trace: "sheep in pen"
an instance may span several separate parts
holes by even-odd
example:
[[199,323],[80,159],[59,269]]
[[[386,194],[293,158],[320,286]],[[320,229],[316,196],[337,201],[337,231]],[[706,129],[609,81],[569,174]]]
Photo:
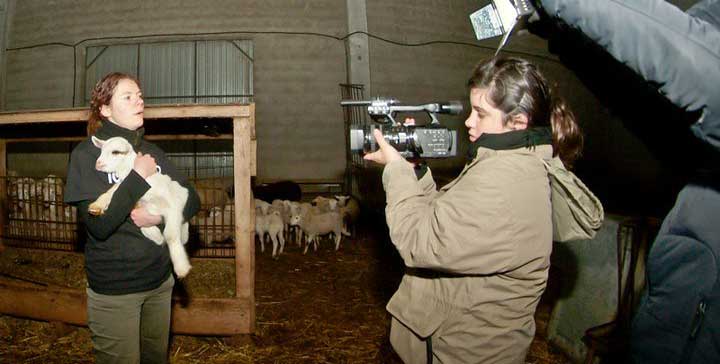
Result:
[[[5,245],[25,248],[67,251],[83,251],[84,233],[79,223],[76,207],[63,203],[65,181],[63,177],[52,174],[42,177],[22,175],[15,171],[9,170],[7,176],[0,176],[0,190],[3,194],[4,215],[0,217],[3,227],[1,234]],[[188,251],[195,257],[224,258],[234,256],[234,206],[230,198],[230,194],[233,178],[229,177],[213,177],[189,178],[200,198],[201,210],[190,222],[190,230]],[[208,158],[195,155],[190,156],[194,164],[211,163],[213,170],[221,170],[227,166],[218,166],[214,164],[227,158],[226,152]],[[193,170],[183,171],[189,176],[195,174]],[[181,168],[187,164],[181,160]]]

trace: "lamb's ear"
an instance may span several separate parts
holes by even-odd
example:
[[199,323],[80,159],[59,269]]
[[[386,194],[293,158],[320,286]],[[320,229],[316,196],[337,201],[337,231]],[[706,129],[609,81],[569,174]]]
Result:
[[101,149],[105,141],[98,138],[94,136],[91,136],[92,143],[96,146],[96,147]]

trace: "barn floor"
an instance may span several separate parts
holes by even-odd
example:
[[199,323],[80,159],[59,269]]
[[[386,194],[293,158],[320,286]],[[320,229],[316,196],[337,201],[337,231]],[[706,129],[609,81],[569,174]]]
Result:
[[[169,363],[401,363],[388,342],[389,317],[384,307],[399,283],[402,273],[402,263],[382,231],[377,234],[365,233],[343,241],[340,251],[335,252],[329,240],[323,241],[318,251],[303,255],[299,247],[288,244],[278,260],[271,259],[267,246],[264,254],[256,246],[256,330],[254,334],[227,338],[176,335],[172,337]],[[0,315],[0,363],[92,363],[92,346],[87,328],[29,320]],[[59,284],[63,281],[66,286],[83,287],[82,256],[7,248],[0,256],[0,275]],[[194,260],[194,269],[178,294],[193,296],[225,297],[234,295],[234,270],[232,260]],[[565,357],[547,343],[544,336],[551,307],[545,298],[536,315],[538,330],[526,362],[535,364],[570,363]]]

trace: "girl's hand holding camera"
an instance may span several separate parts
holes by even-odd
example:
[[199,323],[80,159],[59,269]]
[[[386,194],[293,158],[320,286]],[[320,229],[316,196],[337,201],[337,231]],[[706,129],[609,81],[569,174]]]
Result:
[[[386,141],[382,133],[379,129],[373,130],[373,135],[379,148],[377,151],[364,155],[364,159],[384,165],[397,160],[405,160],[396,149]],[[407,118],[404,123],[404,125],[414,125],[415,121],[414,118]]]

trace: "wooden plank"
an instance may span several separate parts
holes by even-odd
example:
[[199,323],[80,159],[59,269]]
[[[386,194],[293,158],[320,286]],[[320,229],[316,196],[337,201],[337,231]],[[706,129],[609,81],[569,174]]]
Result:
[[76,325],[87,325],[87,316],[86,293],[82,290],[50,285],[46,286],[22,282],[15,282],[0,278],[0,312],[10,315],[48,321],[58,321]]
[[251,116],[251,105],[178,105],[176,106],[146,106],[144,113],[145,118],[152,119],[175,118],[195,118],[199,117],[212,118],[232,118],[241,117],[246,118]]
[[254,296],[255,256],[254,232],[255,218],[255,211],[252,204],[252,194],[250,180],[250,160],[253,156],[251,149],[251,132],[253,120],[249,118],[234,118],[233,122],[234,140],[233,144],[234,154],[233,160],[234,164],[234,184],[235,192],[234,196],[235,210],[235,234],[236,290],[236,297],[250,303],[249,308],[249,322],[252,326],[248,328],[250,332],[254,332],[255,316]]
[[[149,105],[145,107],[144,114],[145,119],[166,119],[189,118],[234,118],[239,117],[248,118],[255,108],[247,105]],[[11,124],[43,123],[66,122],[82,122],[87,121],[89,114],[88,108],[75,108],[71,109],[43,110],[16,111],[14,112],[4,112],[0,113],[0,125]]]
[[[161,134],[156,135],[145,135],[144,138],[148,140],[232,140],[233,138],[232,134],[222,134],[215,137],[202,134],[185,134],[181,135]],[[7,143],[26,142],[75,142],[87,139],[86,135],[81,137],[55,137],[33,138],[14,138],[4,139]]]
[[251,148],[250,153],[251,151],[250,166],[250,172],[251,176],[257,176],[257,144],[255,140],[251,140]]
[[[8,205],[8,192],[6,186],[7,180],[0,180],[0,236],[4,236],[4,227],[6,224],[6,216],[8,216],[9,211],[5,210]],[[0,139],[0,176],[7,176],[7,146],[6,142]],[[0,239],[0,252],[4,251],[4,245]]]
[[178,334],[207,335],[219,335],[226,336],[252,333],[254,328],[254,301],[241,298],[191,298],[187,306],[183,307],[179,300],[174,300],[172,310],[172,332]]
[[9,124],[19,124],[45,122],[74,122],[87,121],[88,119],[89,112],[87,108],[81,109],[71,109],[49,110],[35,110],[12,112],[4,112],[0,113],[0,125]]
[[[46,286],[0,278],[0,312],[15,316],[47,321],[57,321],[75,325],[87,326],[87,297],[84,289],[75,289],[51,285]],[[171,329],[172,333],[200,335],[231,335],[251,333],[248,329],[254,326],[254,301],[251,309],[249,301],[238,298],[192,298],[186,303],[179,299],[174,299],[172,305],[172,318]]]

